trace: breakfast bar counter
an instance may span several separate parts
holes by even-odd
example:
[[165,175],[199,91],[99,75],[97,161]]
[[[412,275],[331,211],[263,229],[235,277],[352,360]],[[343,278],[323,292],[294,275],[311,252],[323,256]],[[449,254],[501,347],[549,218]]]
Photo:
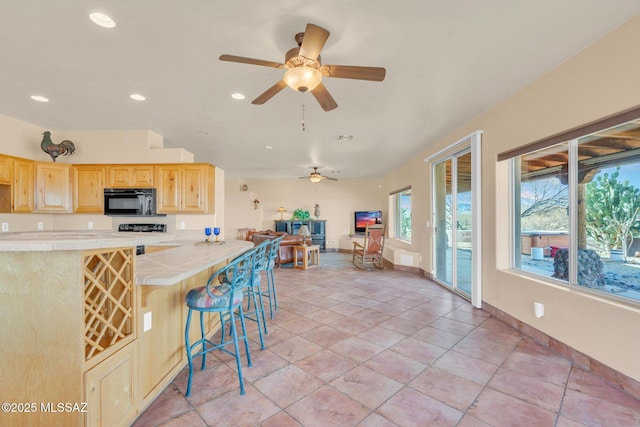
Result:
[[[37,232],[0,234],[0,325],[0,337],[4,350],[0,373],[4,385],[0,391],[0,399],[37,410],[0,413],[0,425],[130,425],[186,365],[184,334],[186,315],[185,295],[192,288],[205,285],[209,276],[231,259],[251,248],[254,244],[244,241],[227,241],[222,244],[198,244],[192,240],[174,240],[172,235],[156,233],[116,233],[91,230],[87,232]],[[206,316],[205,324],[209,336],[219,329],[218,317]],[[54,411],[61,402],[79,410],[65,412]],[[137,245],[145,245],[151,252],[136,256]]]
[[[254,246],[252,242],[239,240],[224,241],[216,244],[212,242],[208,244],[204,241],[182,240],[171,240],[153,247],[153,252],[137,257],[135,270],[136,284],[141,285],[168,286],[173,285],[202,271],[240,255]],[[164,247],[169,248],[160,251]]]

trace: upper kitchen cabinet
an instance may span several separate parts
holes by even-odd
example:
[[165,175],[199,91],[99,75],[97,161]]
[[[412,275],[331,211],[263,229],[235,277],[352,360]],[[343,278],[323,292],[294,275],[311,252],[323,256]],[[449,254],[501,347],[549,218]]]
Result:
[[43,162],[35,162],[36,176],[36,201],[35,212],[62,213],[68,213],[72,211],[71,206],[71,165],[67,164]]
[[12,192],[13,162],[13,158],[0,155],[0,213],[10,213],[12,208]]
[[35,187],[34,182],[34,162],[31,160],[15,158],[13,162],[13,204],[11,212],[18,213],[32,213],[34,210],[34,191]]
[[195,163],[191,164],[166,164],[156,165],[156,181],[158,202],[157,209],[159,213],[214,213],[215,179],[215,170],[213,166],[208,164]]
[[148,164],[126,164],[124,165],[108,165],[106,169],[106,188],[149,188],[154,187],[154,165]]
[[73,171],[73,213],[97,213],[102,214],[104,211],[105,165],[74,165],[72,169]]
[[12,185],[12,178],[13,164],[14,160],[12,157],[0,155],[0,185]]

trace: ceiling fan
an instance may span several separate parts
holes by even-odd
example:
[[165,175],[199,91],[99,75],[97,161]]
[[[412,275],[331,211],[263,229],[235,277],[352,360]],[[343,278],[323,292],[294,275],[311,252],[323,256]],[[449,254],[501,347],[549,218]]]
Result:
[[336,109],[337,104],[322,82],[322,77],[329,77],[377,81],[383,81],[386,73],[385,68],[356,66],[334,65],[322,65],[320,55],[322,49],[330,34],[327,30],[310,23],[306,27],[305,32],[296,34],[295,39],[298,46],[286,52],[284,64],[280,63],[231,55],[220,55],[219,60],[257,65],[281,69],[287,69],[282,79],[251,102],[261,106],[287,86],[301,93],[310,91],[325,111]]
[[318,172],[318,167],[313,167],[314,171],[309,174],[311,175],[307,176],[303,176],[298,178],[301,179],[309,179],[313,183],[318,183],[324,180],[326,180],[337,181],[338,179],[325,176]]

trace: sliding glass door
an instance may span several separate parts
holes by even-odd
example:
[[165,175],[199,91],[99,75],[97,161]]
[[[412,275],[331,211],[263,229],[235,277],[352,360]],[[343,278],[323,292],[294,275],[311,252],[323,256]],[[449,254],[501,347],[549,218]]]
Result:
[[[479,307],[481,303],[480,286],[480,265],[479,254],[480,240],[479,181],[479,163],[479,159],[474,160],[474,156],[479,156],[479,134],[474,134],[454,147],[459,147],[459,151],[451,150],[453,154],[442,156],[432,163],[433,189],[433,274],[433,279],[470,300]],[[477,138],[477,148],[473,143]]]

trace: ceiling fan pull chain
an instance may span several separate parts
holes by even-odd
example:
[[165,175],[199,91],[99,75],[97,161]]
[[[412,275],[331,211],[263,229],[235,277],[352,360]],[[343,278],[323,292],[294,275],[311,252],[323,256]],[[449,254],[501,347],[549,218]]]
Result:
[[304,116],[305,108],[303,103],[302,106],[302,131],[305,132],[305,114]]

